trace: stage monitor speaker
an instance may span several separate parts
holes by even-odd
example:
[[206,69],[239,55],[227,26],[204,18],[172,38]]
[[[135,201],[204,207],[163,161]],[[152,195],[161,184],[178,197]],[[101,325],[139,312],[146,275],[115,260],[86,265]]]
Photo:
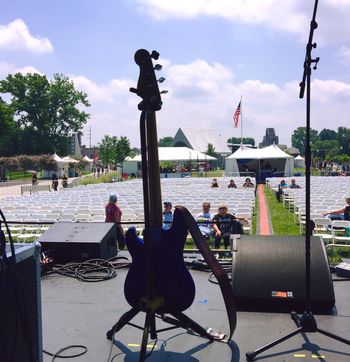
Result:
[[[3,256],[0,256],[0,361],[7,361],[20,362],[43,361],[42,342],[41,294],[40,283],[40,245],[37,243],[33,244],[15,244],[15,262],[8,266]],[[13,259],[7,247],[7,257]]]
[[79,223],[65,222],[58,222],[52,226],[42,234],[38,240],[42,246],[42,251],[54,259],[54,263],[64,263],[72,261],[83,261],[96,258],[103,259],[108,259],[116,255],[117,250],[116,241],[116,226],[112,223],[93,223],[83,222]]
[[[306,308],[306,291],[305,282],[306,278],[305,255],[305,237],[285,236],[243,236],[233,241],[232,276],[232,286],[238,310],[259,311],[275,311],[288,312],[292,311],[303,312]],[[335,303],[335,299],[332,281],[325,248],[320,237],[311,237],[311,283],[310,295],[311,311],[315,313],[330,313]]]

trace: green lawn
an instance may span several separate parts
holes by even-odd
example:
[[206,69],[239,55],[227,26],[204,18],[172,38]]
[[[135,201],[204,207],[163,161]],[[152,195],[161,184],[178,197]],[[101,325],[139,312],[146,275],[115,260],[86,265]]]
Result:
[[264,190],[269,208],[272,225],[274,235],[300,235],[299,226],[294,223],[294,217],[292,212],[291,212],[282,205],[284,204],[278,201],[274,193],[267,189],[266,185]]

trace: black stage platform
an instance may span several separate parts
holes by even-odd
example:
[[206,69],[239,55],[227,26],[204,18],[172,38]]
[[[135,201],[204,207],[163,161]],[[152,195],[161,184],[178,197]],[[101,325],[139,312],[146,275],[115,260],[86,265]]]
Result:
[[[43,348],[53,353],[66,346],[74,344],[85,345],[88,349],[88,353],[71,361],[107,361],[111,344],[106,338],[106,333],[122,314],[130,309],[124,297],[123,288],[127,269],[120,269],[115,279],[97,283],[85,283],[64,276],[52,275],[42,279]],[[159,333],[155,349],[148,361],[245,361],[245,353],[255,349],[292,331],[296,328],[289,314],[238,312],[238,323],[231,344],[216,342],[210,343],[205,339],[188,333],[182,329],[178,329]],[[255,360],[268,361],[321,361],[350,362],[350,347],[318,333],[309,333],[303,337],[301,333],[258,356]],[[203,326],[218,330],[229,331],[223,300],[218,286],[208,281],[209,272],[191,271],[197,287],[195,301],[185,314]],[[336,301],[336,315],[322,315],[316,316],[318,327],[350,339],[350,286],[349,281],[334,282]],[[118,354],[112,361],[138,361],[138,357],[142,335],[142,331],[127,325],[116,335],[111,356]],[[139,314],[134,321],[141,325],[144,323],[144,314]],[[157,328],[170,326],[162,322],[157,322]],[[44,361],[51,361],[51,357],[44,355]]]

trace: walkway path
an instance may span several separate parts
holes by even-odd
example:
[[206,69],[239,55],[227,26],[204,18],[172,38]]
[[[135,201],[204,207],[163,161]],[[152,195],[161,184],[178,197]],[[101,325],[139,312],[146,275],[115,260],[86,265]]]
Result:
[[257,188],[258,204],[259,204],[258,209],[256,234],[259,235],[273,235],[272,225],[271,222],[268,205],[267,202],[264,192],[264,186],[263,184],[259,184]]

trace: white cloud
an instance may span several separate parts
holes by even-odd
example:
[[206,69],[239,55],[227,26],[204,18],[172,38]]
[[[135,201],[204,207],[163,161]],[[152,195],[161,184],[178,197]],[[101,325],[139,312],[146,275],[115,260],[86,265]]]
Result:
[[17,19],[6,25],[0,25],[0,48],[7,49],[21,50],[25,50],[36,53],[45,53],[53,51],[53,47],[49,39],[31,35],[27,26],[22,19]]
[[21,74],[25,75],[28,73],[34,73],[43,74],[36,67],[32,66],[17,67],[13,64],[4,62],[0,62],[0,77],[3,78],[7,76],[8,74],[23,73]]
[[[237,83],[232,70],[218,63],[210,64],[203,60],[197,60],[188,64],[172,64],[168,61],[162,72],[167,81],[163,86],[170,92],[163,96],[163,108],[157,114],[158,137],[174,136],[178,128],[182,126],[188,126],[202,128],[214,128],[226,138],[233,136],[240,137],[240,127],[234,130],[232,116],[242,95],[243,134],[246,137],[253,137],[257,143],[261,142],[266,128],[275,128],[277,134],[280,138],[280,143],[290,145],[291,134],[297,127],[305,126],[305,99],[299,99],[299,81],[291,81],[281,87],[272,83],[265,83],[257,79],[247,80],[241,83]],[[104,95],[93,101],[87,89],[88,94],[92,101],[91,111],[92,115],[87,127],[92,126],[93,143],[97,143],[105,134],[128,136],[133,146],[139,146],[139,119],[140,113],[137,109],[137,103],[141,100],[127,91],[128,86],[137,84],[135,79],[128,84],[124,84],[121,80],[122,87],[117,87],[118,91],[115,96],[109,87],[106,95],[106,86],[95,85]],[[336,129],[342,125],[346,127],[345,116],[349,114],[350,106],[348,102],[350,91],[350,84],[333,80],[324,80],[314,79],[312,83],[312,94],[311,127],[320,131],[324,128]],[[120,83],[115,80],[108,83],[111,88],[111,83]],[[109,103],[105,101],[108,97]]]
[[[235,79],[234,73],[230,68],[218,63],[211,64],[203,60],[199,59],[187,64],[173,64],[168,60],[161,61],[165,65],[161,73],[167,79],[162,88],[168,89],[169,93],[163,96],[163,108],[157,114],[158,137],[174,136],[180,126],[189,126],[203,128],[214,128],[225,138],[240,137],[241,128],[233,128],[233,114],[242,95],[243,137],[254,137],[257,144],[262,141],[266,128],[274,128],[282,143],[290,145],[291,134],[297,127],[305,126],[305,99],[299,99],[299,80],[291,81],[281,86],[271,83],[265,83],[258,79],[252,79],[239,83]],[[136,85],[137,79],[114,79],[104,84],[99,84],[84,76],[70,76],[78,90],[85,91],[92,106],[84,110],[92,115],[84,129],[83,143],[88,145],[87,131],[91,125],[92,145],[97,145],[105,135],[126,136],[130,139],[132,146],[140,146],[139,125],[140,111],[136,108],[141,99],[129,91],[129,87]],[[349,123],[346,118],[350,113],[350,84],[334,80],[312,79],[311,127],[319,131],[325,128],[336,129],[340,126],[347,127]],[[16,69],[12,64],[0,63],[0,69]]]
[[342,46],[339,50],[337,54],[338,58],[339,61],[344,65],[350,65],[350,48],[345,46]]
[[233,21],[257,25],[261,24],[272,28],[300,34],[303,29],[306,20],[305,15],[299,8],[300,1],[296,0],[220,0],[180,0],[174,1],[152,0],[138,0],[141,9],[146,12],[151,16],[159,20],[165,20],[169,18],[180,18],[184,19],[193,18],[201,16],[210,16],[221,17]]
[[[147,13],[149,16],[161,21],[173,18],[178,19],[189,19],[207,16],[218,17],[237,23],[241,23],[248,24],[252,26],[262,26],[279,31],[289,32],[298,36],[299,41],[306,42],[310,31],[310,23],[314,8],[314,2],[302,0],[189,0],[166,1],[162,0],[137,0],[140,10]],[[316,39],[320,44],[325,43],[331,44],[344,42],[348,42],[348,35],[350,31],[350,0],[325,0],[319,3],[316,15],[316,20],[319,25],[314,34]]]

